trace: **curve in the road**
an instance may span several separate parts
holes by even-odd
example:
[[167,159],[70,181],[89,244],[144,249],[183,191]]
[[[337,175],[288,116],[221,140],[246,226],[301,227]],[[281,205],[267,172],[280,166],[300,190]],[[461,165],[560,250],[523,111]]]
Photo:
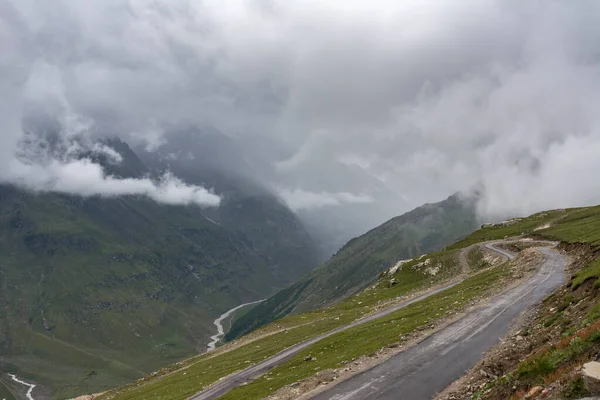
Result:
[[[400,309],[457,285],[463,281],[468,268],[463,268],[463,277],[451,283],[430,291],[422,295],[398,304],[392,307],[333,330],[314,338],[310,339],[288,348],[264,361],[224,378],[203,391],[187,399],[189,400],[204,400],[215,399],[223,395],[234,388],[251,381],[256,378],[293,357],[301,351],[315,343],[332,335],[388,315]],[[494,247],[498,242],[489,243],[491,250],[496,251],[500,254],[509,259],[514,259],[514,254]],[[468,250],[464,248],[461,254],[461,260]]]
[[[391,358],[385,362],[311,398],[315,400],[357,400],[368,399],[381,400],[402,399],[419,400],[430,399],[475,365],[485,352],[500,340],[508,331],[514,320],[527,308],[540,301],[563,282],[567,257],[549,248],[539,249],[547,257],[536,274],[523,284],[495,297],[485,305],[479,307],[458,321],[429,337],[417,345]],[[510,255],[509,253],[490,244],[487,248]]]

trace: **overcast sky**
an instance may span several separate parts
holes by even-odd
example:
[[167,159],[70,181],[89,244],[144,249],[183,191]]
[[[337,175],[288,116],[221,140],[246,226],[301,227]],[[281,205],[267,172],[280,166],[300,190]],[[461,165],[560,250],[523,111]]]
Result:
[[[600,163],[600,1],[508,0],[504,1],[288,0],[0,0],[0,123],[3,129],[0,147],[0,179],[39,187],[55,181],[16,164],[23,116],[41,109],[56,116],[65,125],[64,135],[80,132],[118,134],[130,141],[141,141],[152,147],[168,139],[169,126],[212,126],[245,146],[269,165],[268,184],[297,209],[371,203],[385,196],[387,208],[398,198],[393,214],[480,185],[486,193],[479,207],[485,215],[525,214],[542,209],[600,203],[600,182],[595,175]],[[53,160],[56,170],[45,168],[45,174],[58,174],[63,190],[87,194],[85,180],[104,180],[95,165],[73,185],[64,160]],[[200,187],[190,187],[183,199],[198,196],[203,204],[216,204],[219,200]],[[132,182],[106,183],[108,193],[124,193]]]

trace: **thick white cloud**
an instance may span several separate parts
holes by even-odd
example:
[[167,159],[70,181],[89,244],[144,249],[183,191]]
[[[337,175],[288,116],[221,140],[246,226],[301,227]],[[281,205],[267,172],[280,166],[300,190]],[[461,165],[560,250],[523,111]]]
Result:
[[544,208],[600,203],[593,176],[600,162],[590,154],[600,146],[600,54],[596,46],[600,41],[600,3],[593,0],[569,1],[555,0],[409,1],[373,0],[290,1],[286,0],[233,0],[225,2],[182,0],[7,0],[0,11],[0,39],[6,50],[0,53],[0,122],[3,126],[1,160],[9,160],[19,138],[20,117],[30,104],[45,104],[52,111],[50,98],[85,121],[93,121],[92,131],[117,133],[145,143],[150,150],[167,140],[170,126],[213,126],[245,144],[249,158],[253,154],[271,169],[260,173],[275,189],[281,188],[294,208],[352,203],[338,195],[345,193],[371,200],[379,219],[480,184],[486,189],[479,209],[487,215],[525,213]]
[[[85,196],[96,196],[111,197],[127,195],[143,195],[161,203],[176,205],[218,206],[221,200],[219,196],[200,186],[187,184],[171,174],[165,174],[159,182],[146,178],[118,178],[106,174],[101,165],[79,155],[86,151],[105,156],[108,162],[117,165],[123,162],[123,156],[108,145],[92,141],[91,136],[95,120],[75,112],[76,105],[68,98],[60,67],[52,64],[46,59],[35,59],[28,65],[20,65],[19,61],[26,63],[28,58],[15,58],[8,56],[0,64],[8,73],[1,83],[7,90],[0,95],[0,101],[8,106],[0,111],[0,122],[5,122],[2,137],[2,157],[0,161],[0,182],[17,185],[35,191],[50,191]],[[25,117],[35,118],[37,114],[46,114],[52,117],[46,124],[51,126],[40,128],[42,132],[32,133],[22,124]],[[43,137],[44,129],[54,129],[57,136],[51,146]],[[20,73],[20,69],[30,72],[28,76]]]
[[158,202],[172,205],[193,204],[204,206],[218,206],[221,198],[201,187],[186,184],[172,175],[165,174],[159,182],[154,182],[148,178],[135,179],[131,178],[117,178],[105,175],[101,166],[85,159],[65,162],[52,160],[46,165],[24,163],[19,160],[13,160],[9,166],[12,179],[10,183],[15,183],[36,191],[51,191],[84,196],[96,196],[111,197],[127,195],[137,195],[146,196]]

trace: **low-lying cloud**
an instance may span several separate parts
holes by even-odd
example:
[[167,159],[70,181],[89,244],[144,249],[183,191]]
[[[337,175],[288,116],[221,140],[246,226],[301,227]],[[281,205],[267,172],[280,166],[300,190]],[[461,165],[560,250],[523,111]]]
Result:
[[157,181],[146,178],[117,178],[105,174],[101,166],[87,159],[65,162],[52,160],[46,165],[24,163],[14,159],[10,164],[11,176],[8,182],[36,191],[49,191],[84,196],[99,196],[103,197],[130,196],[139,195],[148,197],[158,202],[173,205],[185,205],[194,204],[202,206],[218,206],[221,198],[203,187],[187,184],[171,174],[165,174]]
[[[144,196],[161,203],[173,205],[198,205],[202,207],[214,207],[220,205],[221,197],[201,186],[187,184],[169,172],[156,179],[145,177],[126,178],[114,176],[106,172],[103,166],[86,155],[101,156],[110,164],[119,166],[123,161],[123,155],[108,145],[99,141],[94,119],[78,113],[67,97],[64,82],[59,69],[45,61],[33,63],[26,79],[11,80],[10,72],[20,77],[19,65],[9,58],[9,63],[0,64],[8,73],[2,85],[11,90],[0,95],[1,101],[9,107],[0,112],[0,123],[5,122],[2,138],[0,165],[0,183],[12,184],[37,192],[56,192],[82,196],[116,197],[121,196]],[[9,98],[13,95],[13,103]]]
[[355,194],[344,192],[331,193],[329,192],[311,192],[299,189],[290,190],[288,189],[279,189],[278,193],[288,206],[293,210],[298,210],[319,208],[327,206],[336,206],[344,204],[362,204],[375,202],[375,199],[370,196],[363,194]]

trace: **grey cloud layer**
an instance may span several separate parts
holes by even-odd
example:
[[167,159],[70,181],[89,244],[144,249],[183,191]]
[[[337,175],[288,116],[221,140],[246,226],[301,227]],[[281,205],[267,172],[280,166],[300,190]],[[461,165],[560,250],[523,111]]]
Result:
[[[485,194],[479,205],[482,214],[499,216],[550,208],[600,202],[600,182],[592,178],[600,165],[600,127],[597,110],[600,103],[600,4],[595,1],[380,1],[335,0],[323,1],[235,0],[224,2],[180,0],[129,0],[49,1],[16,0],[4,2],[0,9],[0,36],[8,48],[1,56],[0,122],[4,125],[2,159],[9,160],[19,135],[19,118],[28,102],[50,104],[50,98],[93,123],[92,131],[127,135],[129,140],[146,142],[151,147],[168,138],[168,126],[209,125],[240,139],[272,167],[266,178],[293,208],[385,201],[385,213],[391,214],[480,184]],[[272,143],[268,152],[263,150],[265,141]]]

